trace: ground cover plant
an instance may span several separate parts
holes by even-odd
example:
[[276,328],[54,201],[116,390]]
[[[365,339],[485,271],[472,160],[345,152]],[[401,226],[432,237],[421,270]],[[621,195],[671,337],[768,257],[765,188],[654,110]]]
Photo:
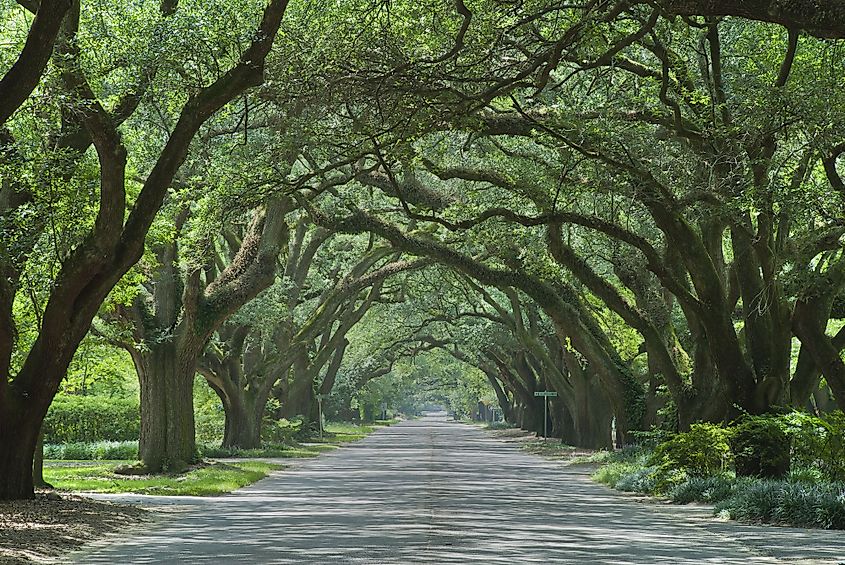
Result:
[[619,490],[661,496],[679,504],[700,502],[714,505],[714,513],[726,517],[751,522],[831,529],[845,529],[845,485],[840,476],[841,441],[843,437],[842,413],[834,413],[821,417],[791,412],[787,414],[743,417],[732,426],[705,424],[692,425],[690,432],[675,434],[668,439],[655,445],[630,448],[608,455],[608,460],[593,476],[594,480]]

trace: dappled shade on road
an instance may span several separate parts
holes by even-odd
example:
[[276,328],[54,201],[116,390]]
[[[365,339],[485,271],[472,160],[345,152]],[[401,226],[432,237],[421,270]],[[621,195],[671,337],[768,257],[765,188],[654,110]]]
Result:
[[[189,507],[150,532],[78,557],[84,563],[242,562],[247,563],[609,563],[736,564],[781,562],[758,549],[779,542],[791,557],[837,558],[845,555],[845,549],[832,533],[755,527],[715,522],[693,509],[662,509],[650,504],[637,504],[627,497],[590,482],[584,471],[526,454],[471,427],[435,418],[427,418],[387,428],[353,445],[275,475],[229,496],[212,499],[172,501]],[[757,543],[740,543],[739,536],[758,537]]]

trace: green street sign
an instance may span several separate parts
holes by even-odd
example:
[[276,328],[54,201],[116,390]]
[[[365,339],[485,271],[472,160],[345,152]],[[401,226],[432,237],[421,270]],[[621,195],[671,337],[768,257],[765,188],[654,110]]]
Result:
[[534,393],[535,398],[536,397],[557,397],[559,393],[552,391],[538,391]]

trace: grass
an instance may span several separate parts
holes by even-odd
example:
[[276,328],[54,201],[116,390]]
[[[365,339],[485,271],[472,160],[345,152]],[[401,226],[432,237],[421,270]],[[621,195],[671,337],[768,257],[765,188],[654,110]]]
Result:
[[76,460],[99,460],[138,459],[138,441],[99,441],[97,442],[77,442],[61,444],[44,444],[44,458],[49,459]]
[[522,449],[531,453],[553,458],[558,458],[562,457],[569,458],[577,451],[577,448],[564,444],[558,439],[534,439],[527,441],[521,445]]
[[210,496],[224,494],[253,483],[265,477],[272,471],[282,468],[282,466],[256,461],[229,463],[218,462],[197,468],[181,474],[128,476],[116,475],[113,471],[117,465],[127,461],[110,461],[88,466],[68,465],[51,465],[44,468],[44,478],[59,490],[108,493],[129,493],[153,495],[179,495]]
[[[324,436],[321,440],[320,437],[310,438],[308,442],[332,444],[342,444],[357,441],[367,436],[376,430],[376,425],[362,425],[346,422],[330,422],[326,424]],[[312,445],[311,447],[318,447]]]
[[253,449],[223,448],[218,445],[204,444],[199,447],[202,456],[215,459],[228,458],[310,458],[318,456],[320,452],[335,449],[335,446],[323,445],[294,445],[296,446],[277,444]]
[[393,425],[400,422],[401,420],[397,418],[391,418],[393,419],[381,420],[376,420],[371,424],[374,426],[379,426],[384,427]]

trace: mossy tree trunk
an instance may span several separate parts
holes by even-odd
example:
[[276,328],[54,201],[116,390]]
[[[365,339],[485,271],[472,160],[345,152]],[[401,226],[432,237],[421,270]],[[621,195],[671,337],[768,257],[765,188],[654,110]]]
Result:
[[[211,260],[204,270],[196,270],[183,274],[178,263],[180,230],[189,217],[186,209],[180,212],[176,220],[177,232],[172,242],[157,247],[158,269],[129,308],[118,308],[118,315],[133,328],[135,342],[122,344],[133,357],[141,386],[141,431],[140,458],[148,472],[159,472],[167,468],[181,468],[196,458],[193,404],[193,382],[198,370],[198,360],[212,334],[235,312],[273,282],[277,257],[282,246],[286,245],[288,230],[284,216],[295,207],[291,199],[279,199],[270,202],[264,209],[256,211],[242,238],[230,237],[221,246],[220,256]],[[218,272],[216,265],[228,264]]]

